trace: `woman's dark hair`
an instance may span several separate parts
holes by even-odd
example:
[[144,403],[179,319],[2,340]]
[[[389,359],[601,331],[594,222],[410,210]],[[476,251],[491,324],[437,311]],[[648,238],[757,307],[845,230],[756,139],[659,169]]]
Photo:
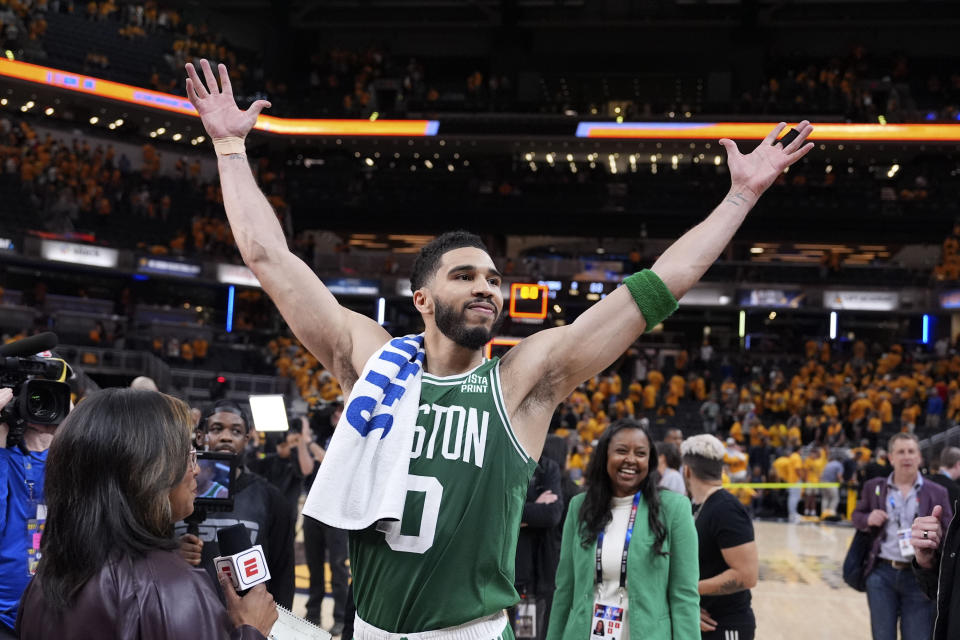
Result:
[[175,549],[178,545],[172,536],[172,515],[169,493],[186,474],[191,444],[191,417],[189,407],[181,401],[157,392],[123,388],[103,390],[90,395],[73,410],[59,427],[49,450],[46,466],[45,496],[48,514],[41,545],[42,557],[36,573],[46,601],[54,611],[61,611],[71,605],[87,581],[111,559],[140,556],[153,549]]
[[648,507],[648,518],[649,526],[654,535],[653,552],[660,555],[668,555],[661,550],[667,534],[666,528],[660,519],[659,475],[657,471],[658,455],[654,441],[647,429],[633,419],[621,419],[612,423],[601,435],[592,455],[586,471],[586,492],[584,500],[579,511],[579,529],[582,546],[586,548],[593,544],[612,519],[610,504],[613,494],[611,483],[607,470],[607,464],[610,441],[618,432],[628,429],[640,430],[646,437],[650,447],[647,477],[640,483],[640,492]]

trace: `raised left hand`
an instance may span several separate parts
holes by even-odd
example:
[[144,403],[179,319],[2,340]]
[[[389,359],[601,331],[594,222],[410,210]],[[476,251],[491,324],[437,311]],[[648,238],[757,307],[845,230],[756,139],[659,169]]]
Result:
[[814,147],[814,143],[806,141],[813,128],[809,121],[804,120],[795,127],[799,134],[790,144],[784,146],[774,144],[787,124],[782,122],[777,125],[751,153],[745,155],[740,152],[735,142],[725,138],[718,141],[727,151],[727,162],[731,176],[732,190],[749,189],[757,198],[769,187],[784,170],[802,158]]

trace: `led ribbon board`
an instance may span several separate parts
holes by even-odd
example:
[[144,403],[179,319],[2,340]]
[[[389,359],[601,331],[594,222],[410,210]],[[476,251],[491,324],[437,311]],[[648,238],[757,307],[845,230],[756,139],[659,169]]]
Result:
[[533,283],[511,283],[511,289],[509,314],[511,318],[534,319],[543,319],[547,318],[548,290],[547,286]]
[[[42,66],[0,58],[0,76],[7,77],[143,107],[193,116],[197,116],[196,110],[186,98],[165,93]],[[328,136],[334,135],[423,137],[436,135],[439,127],[439,120],[387,120],[351,119],[293,119],[260,114],[254,129],[281,135],[305,135]]]
[[[727,138],[736,140],[763,139],[776,123],[695,123],[691,122],[675,123],[651,122],[580,122],[575,137],[584,138],[647,139],[652,140],[676,139],[691,140],[701,139],[708,140]],[[950,124],[854,124],[814,123],[814,130],[808,139],[818,141],[861,142],[960,142],[960,125]]]

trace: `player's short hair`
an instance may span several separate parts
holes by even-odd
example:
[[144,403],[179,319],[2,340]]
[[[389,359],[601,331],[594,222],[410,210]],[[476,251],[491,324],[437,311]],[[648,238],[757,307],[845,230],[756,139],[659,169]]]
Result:
[[442,256],[449,251],[466,247],[472,247],[480,249],[489,254],[489,250],[478,235],[462,230],[458,230],[441,234],[422,247],[413,265],[410,278],[412,291],[416,291],[424,286],[437,270]]
[[724,458],[726,450],[722,442],[714,436],[707,434],[701,434],[686,439],[681,446],[681,453],[684,466],[689,469],[694,476],[703,481],[717,481],[722,480]]

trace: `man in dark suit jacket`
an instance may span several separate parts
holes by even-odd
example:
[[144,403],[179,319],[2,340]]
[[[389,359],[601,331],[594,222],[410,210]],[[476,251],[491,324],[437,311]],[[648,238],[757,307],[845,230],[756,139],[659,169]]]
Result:
[[[922,460],[916,436],[910,433],[897,433],[892,436],[888,445],[893,471],[889,476],[872,479],[864,484],[858,505],[852,516],[853,525],[860,531],[871,534],[872,544],[864,570],[873,638],[896,638],[898,622],[905,638],[928,638],[932,636],[937,609],[919,578],[912,575],[913,549],[909,548],[910,527],[917,517],[932,514],[936,506],[942,531],[946,529],[953,515],[947,491],[942,487],[925,479],[918,471]],[[903,537],[904,530],[908,537],[908,553],[904,554]]]
[[951,506],[955,505],[958,498],[960,498],[960,484],[957,483],[957,479],[960,478],[960,448],[956,447],[947,447],[941,452],[938,472],[927,475],[928,479],[946,488],[948,492]]

